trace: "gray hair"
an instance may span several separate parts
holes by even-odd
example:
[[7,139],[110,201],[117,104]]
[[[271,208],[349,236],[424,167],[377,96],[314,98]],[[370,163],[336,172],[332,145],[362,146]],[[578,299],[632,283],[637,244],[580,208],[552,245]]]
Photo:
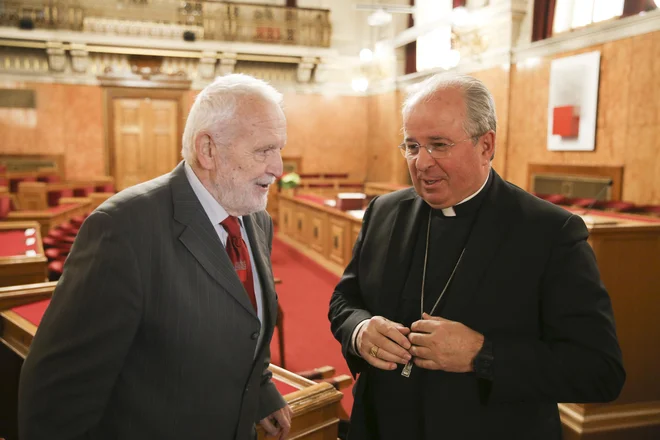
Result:
[[200,132],[207,131],[212,134],[213,141],[220,145],[226,145],[231,141],[234,131],[235,119],[240,97],[253,97],[260,98],[282,107],[283,95],[266,82],[244,74],[231,74],[222,77],[218,77],[198,94],[191,108],[187,119],[182,138],[182,157],[190,164],[196,164],[195,139]]
[[494,100],[492,95],[483,82],[473,77],[465,75],[449,76],[445,74],[437,74],[419,84],[415,90],[406,98],[403,104],[402,113],[404,117],[420,102],[429,102],[437,92],[446,89],[457,88],[463,92],[465,101],[467,118],[464,127],[466,134],[475,138],[491,130],[496,133],[497,120]]

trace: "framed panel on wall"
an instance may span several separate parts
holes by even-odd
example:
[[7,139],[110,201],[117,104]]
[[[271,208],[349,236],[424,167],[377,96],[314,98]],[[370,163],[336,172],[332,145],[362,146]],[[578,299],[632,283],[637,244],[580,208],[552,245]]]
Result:
[[548,112],[548,131],[547,142],[548,150],[555,151],[593,151],[595,146],[600,60],[600,52],[596,51],[553,60],[551,65]]
[[297,174],[301,174],[301,157],[282,157],[283,165],[283,174],[291,173],[292,172]]

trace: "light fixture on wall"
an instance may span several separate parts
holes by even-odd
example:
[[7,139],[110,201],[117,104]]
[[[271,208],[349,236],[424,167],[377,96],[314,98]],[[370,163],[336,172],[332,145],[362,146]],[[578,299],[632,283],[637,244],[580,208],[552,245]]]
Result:
[[357,77],[359,78],[354,78],[351,83],[351,85],[352,89],[356,92],[363,93],[367,91],[369,86],[369,80],[365,77]]
[[353,72],[353,79],[351,83],[353,90],[357,92],[364,92],[372,85],[391,78],[395,77],[396,58],[393,50],[379,43],[377,43],[374,49],[364,48],[359,52],[359,63],[357,63]]
[[359,55],[360,61],[364,63],[370,62],[374,59],[374,55],[373,51],[367,48],[363,48],[360,52]]
[[391,23],[392,19],[392,15],[383,9],[378,9],[367,17],[367,22],[369,26],[376,27],[382,26]]
[[412,14],[414,10],[414,7],[406,5],[394,5],[372,4],[358,4],[354,6],[356,10],[373,11],[367,18],[368,25],[374,27],[378,27],[386,25],[392,22],[392,14],[395,13]]

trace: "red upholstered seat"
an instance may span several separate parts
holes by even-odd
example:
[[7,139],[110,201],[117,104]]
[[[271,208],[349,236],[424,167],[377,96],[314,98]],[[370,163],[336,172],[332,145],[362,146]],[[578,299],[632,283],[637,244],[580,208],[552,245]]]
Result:
[[59,241],[59,243],[63,244],[67,244],[67,243],[72,245],[73,244],[75,240],[75,236],[64,235]]
[[59,175],[55,174],[50,174],[52,175],[39,176],[36,181],[47,183],[56,183],[61,181],[61,179]]
[[55,260],[48,264],[48,276],[50,281],[57,281],[61,277],[63,270],[64,262],[59,260]]
[[348,178],[348,173],[325,173],[324,172],[323,177],[328,178]]
[[619,212],[629,212],[634,209],[636,205],[634,203],[622,201],[599,201],[594,205],[596,209],[600,209]]
[[9,212],[13,211],[12,210],[12,204],[11,197],[8,195],[1,195],[0,198],[0,219],[3,219],[8,216]]
[[302,173],[299,175],[301,179],[309,179],[320,178],[322,174],[318,173],[308,173],[302,174]]
[[560,205],[567,204],[568,199],[564,196],[560,194],[534,194],[538,197],[551,203]]
[[64,189],[60,190],[47,191],[49,192],[47,194],[48,204],[49,207],[55,207],[59,205],[60,198],[65,197],[71,197],[74,195],[72,189]]
[[97,185],[95,188],[95,192],[103,192],[114,193],[115,191],[114,186],[115,185],[111,183],[107,183],[102,185]]
[[57,240],[61,239],[62,237],[66,235],[66,233],[62,230],[61,229],[53,228],[48,233],[48,237],[51,237]]
[[66,235],[70,235],[74,236],[78,233],[79,229],[80,228],[74,225],[70,222],[66,222],[59,225],[58,225],[56,229],[61,230]]
[[45,250],[46,249],[54,247],[58,243],[56,239],[55,238],[46,236],[47,237],[43,237],[42,242],[44,246]]
[[572,199],[568,199],[566,200],[566,204],[578,207],[583,207],[585,208],[589,206],[596,201],[595,200],[594,198],[574,198]]
[[18,191],[18,187],[20,182],[32,182],[36,181],[36,177],[22,177],[18,178],[14,178],[9,180],[9,191],[12,193],[17,193]]
[[57,260],[61,261],[65,261],[65,260],[68,255],[68,251],[67,251],[63,249],[54,248],[50,248],[45,250],[45,254],[49,262]]
[[78,228],[82,225],[87,216],[85,215],[80,215],[72,218],[70,221],[72,225]]
[[61,241],[56,238],[47,236],[41,239],[45,249],[54,248],[60,249],[67,252],[70,252],[72,245],[71,243]]
[[641,206],[637,206],[632,210],[627,212],[633,213],[636,213],[650,215],[658,217],[660,217],[660,205],[642,205]]
[[82,187],[74,188],[73,193],[74,197],[86,197],[95,192],[95,187],[93,186],[85,186],[87,187]]

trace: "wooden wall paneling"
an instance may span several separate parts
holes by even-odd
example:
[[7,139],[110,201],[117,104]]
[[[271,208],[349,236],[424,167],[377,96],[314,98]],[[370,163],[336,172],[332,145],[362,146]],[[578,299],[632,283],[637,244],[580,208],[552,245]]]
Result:
[[293,236],[293,224],[294,220],[293,215],[293,206],[291,202],[287,200],[280,198],[278,202],[279,209],[278,210],[279,218],[279,222],[278,226],[283,233],[289,236]]
[[150,99],[142,104],[149,108],[146,111],[148,118],[148,123],[146,132],[147,140],[147,144],[151,149],[150,154],[152,166],[150,178],[154,178],[167,173],[171,171],[179,161],[181,145],[178,135],[178,124],[179,111],[177,101],[162,99]]
[[[104,121],[104,131],[106,135],[106,162],[108,166],[107,174],[115,177],[115,184],[119,190],[170,171],[180,159],[181,141],[182,133],[185,123],[183,114],[187,114],[190,96],[190,91],[182,90],[152,89],[109,87],[104,89],[104,106],[106,110]],[[121,124],[115,125],[116,120]]]
[[64,176],[68,179],[83,178],[96,175],[103,175],[105,162],[103,151],[103,109],[101,88],[97,86],[26,82],[0,79],[0,87],[15,89],[29,89],[35,91],[37,107],[33,109],[0,109],[0,131],[4,135],[0,149],[1,154],[30,155],[59,155],[65,158],[62,168]]
[[298,207],[293,213],[294,214],[293,221],[293,229],[294,227],[293,235],[298,241],[304,244],[308,244],[307,237],[307,233],[309,218],[309,216],[306,209],[302,207]]
[[335,96],[319,94],[306,94],[284,93],[284,109],[287,120],[287,143],[282,153],[284,157],[301,157],[304,173],[348,172],[351,180],[364,181],[366,176],[367,162],[367,137],[368,123],[366,98],[358,96]]
[[315,251],[322,255],[326,255],[328,224],[328,215],[324,212],[310,210],[309,213],[310,220],[309,229],[309,246]]
[[349,246],[347,242],[348,238],[350,235],[350,225],[348,221],[340,218],[331,218],[329,224],[330,233],[329,236],[330,240],[329,247],[330,250],[328,256],[330,260],[344,267],[345,267],[348,261],[347,260],[346,250]]
[[[512,67],[511,78],[507,179],[522,187],[527,187],[526,167],[530,163],[603,166],[622,166],[624,170],[621,199],[639,204],[660,204],[660,149],[656,147],[660,132],[660,30],[542,59],[534,68],[524,62]],[[598,113],[595,152],[551,152],[547,150],[547,127],[550,60],[595,50],[601,51],[601,73],[599,87]]]

